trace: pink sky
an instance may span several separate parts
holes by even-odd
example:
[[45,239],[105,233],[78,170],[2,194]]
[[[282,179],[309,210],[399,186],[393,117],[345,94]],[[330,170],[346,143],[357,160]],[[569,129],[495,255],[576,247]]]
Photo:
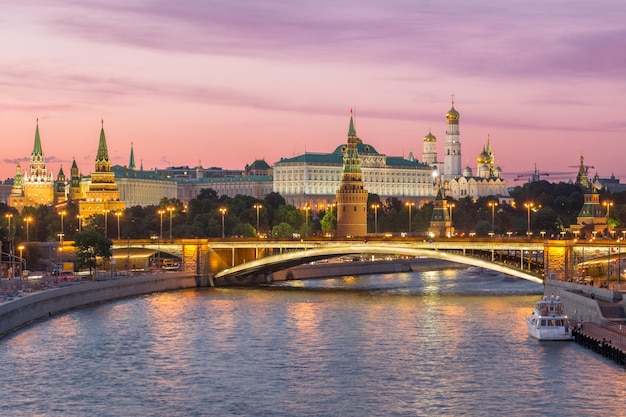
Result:
[[622,112],[626,95],[626,3],[622,0],[573,1],[359,0],[318,0],[314,1],[116,0],[0,0],[0,178],[13,177],[17,159],[25,169],[30,159],[37,117],[48,168],[56,174],[62,164],[67,175],[74,156],[83,174],[92,172],[102,118],[112,164],[127,165],[132,141],[138,165],[142,161],[145,170],[175,165],[198,165],[238,169],[260,157],[270,163],[305,152],[329,152],[346,139],[350,108],[354,106],[358,136],[386,155],[406,155],[411,151],[421,161],[423,138],[431,127],[442,160],[446,117],[453,93],[460,120],[463,163],[474,167],[489,133],[496,159],[508,176],[532,171],[535,162],[540,171],[575,171],[581,152],[599,175],[626,178],[623,160],[626,120]]

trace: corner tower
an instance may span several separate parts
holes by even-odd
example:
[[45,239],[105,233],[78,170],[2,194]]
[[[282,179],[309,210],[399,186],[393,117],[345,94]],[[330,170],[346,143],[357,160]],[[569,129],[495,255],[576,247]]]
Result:
[[367,205],[368,193],[364,188],[361,167],[361,163],[357,147],[361,140],[357,137],[351,110],[349,129],[347,137],[347,144],[343,149],[343,163],[341,179],[339,189],[336,193],[337,209],[337,236],[365,236],[367,233]]
[[9,198],[9,205],[21,211],[25,207],[29,206],[36,207],[40,205],[51,205],[54,201],[54,180],[51,172],[49,173],[45,164],[45,156],[43,152],[37,120],[33,149],[31,156],[29,168],[21,178],[22,195],[22,199],[13,198]]
[[459,124],[460,115],[454,106],[454,98],[452,98],[452,106],[446,115],[447,122],[446,135],[446,139],[444,147],[445,156],[444,163],[444,176],[447,181],[461,176],[462,165],[461,164],[461,150]]

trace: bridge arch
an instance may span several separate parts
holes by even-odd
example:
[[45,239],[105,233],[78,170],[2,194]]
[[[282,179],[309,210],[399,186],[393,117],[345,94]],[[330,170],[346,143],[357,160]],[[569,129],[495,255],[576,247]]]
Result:
[[356,243],[351,245],[329,245],[317,248],[295,251],[269,256],[226,269],[216,274],[214,278],[216,286],[222,281],[237,278],[258,275],[265,275],[280,270],[314,261],[345,255],[364,254],[362,253],[383,255],[392,254],[399,254],[418,257],[425,257],[444,260],[488,269],[537,283],[543,284],[543,279],[527,272],[504,265],[468,256],[437,250],[421,248],[411,248],[406,245],[398,245],[362,243]]

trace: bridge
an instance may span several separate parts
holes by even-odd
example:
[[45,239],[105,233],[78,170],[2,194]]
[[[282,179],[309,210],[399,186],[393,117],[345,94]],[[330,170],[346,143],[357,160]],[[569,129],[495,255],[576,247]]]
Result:
[[610,275],[621,269],[621,244],[611,240],[603,241],[583,242],[572,240],[519,239],[505,237],[501,238],[480,238],[428,240],[412,238],[371,239],[301,239],[297,240],[261,239],[195,239],[114,241],[114,252],[123,253],[139,247],[161,253],[165,252],[180,259],[182,268],[208,280],[212,286],[226,285],[230,283],[260,283],[270,281],[274,272],[297,265],[345,255],[400,255],[440,259],[493,270],[535,282],[542,282],[545,277],[566,281],[591,273],[597,276]]

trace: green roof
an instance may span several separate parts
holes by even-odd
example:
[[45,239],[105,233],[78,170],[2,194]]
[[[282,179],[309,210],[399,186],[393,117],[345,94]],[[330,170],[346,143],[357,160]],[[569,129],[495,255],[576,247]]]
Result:
[[38,126],[38,122],[37,121],[35,136],[33,150],[31,155],[34,156],[42,156],[43,154],[41,143],[39,130]]

